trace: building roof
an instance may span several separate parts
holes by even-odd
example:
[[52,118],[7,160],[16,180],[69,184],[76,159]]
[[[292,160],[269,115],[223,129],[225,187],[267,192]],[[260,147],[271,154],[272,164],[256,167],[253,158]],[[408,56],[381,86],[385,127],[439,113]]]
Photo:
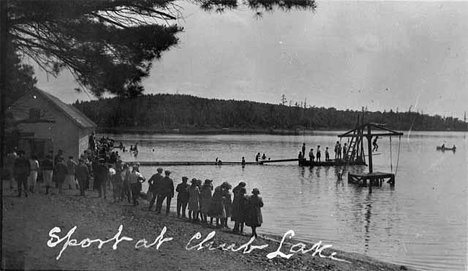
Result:
[[42,90],[36,88],[37,93],[44,97],[47,100],[57,109],[62,112],[70,119],[82,128],[94,128],[98,126],[90,119],[80,111],[72,105],[66,104],[56,97],[49,93]]

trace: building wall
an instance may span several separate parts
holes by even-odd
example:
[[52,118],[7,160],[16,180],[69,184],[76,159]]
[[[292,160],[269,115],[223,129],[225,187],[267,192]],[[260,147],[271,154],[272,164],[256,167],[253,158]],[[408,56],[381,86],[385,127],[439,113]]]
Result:
[[30,94],[24,96],[12,105],[10,109],[16,119],[29,119],[29,108],[37,108],[41,109],[40,120],[55,121],[52,123],[22,123],[17,126],[21,132],[30,132],[34,133],[34,138],[43,139],[48,139],[52,141],[54,154],[61,148],[64,152],[64,157],[66,158],[71,155],[76,158],[79,157],[80,149],[84,148],[84,144],[80,147],[80,133],[82,138],[84,133],[81,128],[63,113],[47,100],[40,95],[35,95]]

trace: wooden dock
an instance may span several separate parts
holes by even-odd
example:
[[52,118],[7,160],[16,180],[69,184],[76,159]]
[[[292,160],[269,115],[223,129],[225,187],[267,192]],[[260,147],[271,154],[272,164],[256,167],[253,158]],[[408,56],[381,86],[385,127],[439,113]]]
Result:
[[314,167],[319,166],[336,166],[355,165],[366,165],[365,161],[359,161],[353,160],[355,161],[336,160],[330,160],[328,161],[319,161],[321,162],[314,161],[312,162],[312,166],[310,161],[304,161],[302,164],[302,166],[310,166]]
[[371,172],[373,173],[348,173],[348,182],[351,183],[357,184],[361,186],[368,187],[370,192],[372,191],[372,186],[376,186],[381,187],[384,181],[387,179],[392,188],[395,184],[395,174],[391,173],[375,172]]
[[[124,161],[124,163],[131,164],[137,164],[137,163],[141,166],[197,166],[218,165],[242,165],[242,162],[227,162],[221,161],[223,162],[207,161]],[[261,163],[253,162],[246,162],[243,164],[248,165],[258,165]]]

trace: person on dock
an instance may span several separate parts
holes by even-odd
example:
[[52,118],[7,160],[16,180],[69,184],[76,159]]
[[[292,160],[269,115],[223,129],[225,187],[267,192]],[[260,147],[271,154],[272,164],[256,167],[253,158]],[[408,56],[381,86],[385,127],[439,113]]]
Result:
[[149,186],[149,190],[150,190],[152,194],[152,199],[151,197],[150,204],[148,210],[150,212],[157,198],[160,191],[162,179],[164,178],[162,175],[163,170],[162,168],[158,168],[157,171],[157,173],[152,176],[151,177],[148,181]]
[[372,152],[376,152],[377,151],[379,146],[378,146],[377,142],[378,138],[378,136],[376,136],[373,141],[372,143],[373,147],[373,148]]
[[302,166],[303,164],[303,153],[300,151],[298,155],[298,162],[299,166]]
[[320,145],[317,146],[316,156],[316,160],[317,162],[321,162],[321,154]]
[[27,183],[30,172],[30,164],[29,159],[25,157],[24,153],[21,149],[18,153],[19,157],[15,160],[13,169],[14,175],[15,180],[17,181],[18,193],[18,197],[21,197],[22,192],[22,188],[24,188],[25,196],[28,197],[28,183]]
[[342,150],[343,156],[342,154],[343,159],[347,160],[347,143],[344,143]]
[[267,157],[266,157],[265,153],[263,153],[262,158],[262,160],[266,160]]
[[[187,183],[188,177],[184,176],[183,178],[182,176],[182,183],[178,184],[176,188],[176,192],[178,192],[177,199],[177,217],[179,218],[182,213],[182,218],[186,218],[186,210],[190,195],[188,190],[189,186]],[[151,210],[152,205],[151,203],[150,208]]]
[[202,222],[207,223],[207,219],[208,213],[210,207],[212,195],[213,186],[212,184],[212,180],[206,179],[201,189],[200,194],[200,205],[201,218]]
[[132,194],[133,206],[137,206],[139,204],[138,199],[139,196],[141,191],[141,185],[145,180],[145,179],[141,173],[139,172],[138,167],[137,165],[134,165],[132,171],[129,176],[129,181],[131,188]]
[[242,160],[241,165],[244,166],[245,166],[245,164],[246,162],[244,157],[242,157]]
[[335,160],[339,159],[340,154],[339,149],[339,141],[337,141],[334,147],[334,154]]
[[315,157],[314,158],[314,153],[312,147],[309,152],[309,158],[311,168],[314,161]]
[[165,176],[161,181],[161,185],[157,201],[156,209],[156,213],[159,214],[161,213],[162,205],[163,202],[166,198],[166,217],[169,213],[170,209],[171,200],[174,195],[174,188],[173,181],[170,177],[171,172],[168,170],[165,171]]
[[255,161],[258,162],[259,162],[260,156],[261,156],[259,152],[258,152],[255,158]]
[[195,177],[191,180],[191,184],[188,189],[189,197],[188,207],[189,211],[189,220],[193,222],[197,222],[199,220],[198,217],[199,205],[200,191],[198,185],[197,186],[198,181]]
[[306,145],[307,144],[303,143],[302,148],[302,152],[304,155],[305,156],[306,149]]
[[233,232],[239,232],[239,228],[240,224],[239,223],[241,219],[240,219],[243,214],[241,204],[241,198],[243,198],[245,194],[245,193],[241,196],[240,191],[243,187],[245,191],[246,182],[241,182],[235,187],[234,187],[232,191],[234,196],[232,206],[232,212],[231,221],[235,222],[233,230]]
[[42,165],[43,171],[43,179],[46,186],[46,195],[50,194],[49,193],[49,189],[51,189],[52,185],[53,171],[54,167],[53,166],[52,156],[51,155],[47,155],[45,160],[43,162],[43,167]]
[[258,188],[254,188],[252,191],[252,196],[249,197],[248,203],[247,216],[245,224],[253,229],[252,230],[252,234],[251,236],[256,238],[258,237],[257,235],[256,228],[261,226],[263,222],[262,214],[261,209],[264,205],[262,198],[259,196],[260,192]]
[[326,147],[325,154],[325,161],[328,161],[326,162],[330,161],[329,152],[328,147]]
[[86,182],[89,177],[89,173],[88,168],[85,164],[83,159],[80,158],[78,161],[79,161],[79,163],[75,169],[75,178],[77,179],[79,186],[80,192],[80,196],[85,196],[85,186]]

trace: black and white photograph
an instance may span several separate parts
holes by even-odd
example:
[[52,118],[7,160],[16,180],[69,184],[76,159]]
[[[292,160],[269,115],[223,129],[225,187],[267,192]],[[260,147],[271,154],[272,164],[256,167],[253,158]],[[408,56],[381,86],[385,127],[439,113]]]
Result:
[[381,271],[385,270],[468,271],[468,31],[468,1],[312,0],[0,0],[0,85],[2,229],[1,270],[238,270]]

